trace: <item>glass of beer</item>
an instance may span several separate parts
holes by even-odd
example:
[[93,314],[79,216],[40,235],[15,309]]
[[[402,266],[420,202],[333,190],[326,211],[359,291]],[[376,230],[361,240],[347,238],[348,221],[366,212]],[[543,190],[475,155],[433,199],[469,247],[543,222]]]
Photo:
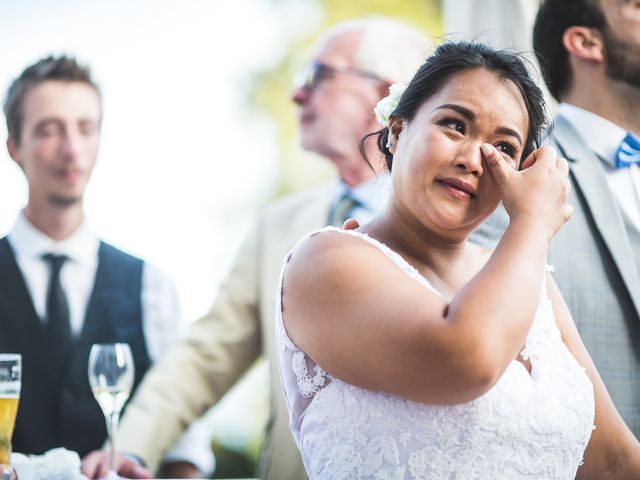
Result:
[[21,384],[21,354],[4,353],[6,354],[0,354],[0,468],[3,470],[2,479],[14,477],[15,473],[10,465],[11,459],[11,443],[20,396]]

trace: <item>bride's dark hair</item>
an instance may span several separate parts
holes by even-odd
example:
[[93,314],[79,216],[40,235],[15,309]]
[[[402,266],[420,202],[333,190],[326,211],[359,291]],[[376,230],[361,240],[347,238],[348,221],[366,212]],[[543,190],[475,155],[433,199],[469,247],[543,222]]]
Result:
[[[453,42],[449,41],[440,45],[418,70],[402,95],[398,105],[392,113],[391,118],[396,117],[411,121],[422,104],[440,91],[452,76],[466,70],[480,68],[494,73],[500,78],[513,82],[522,94],[529,118],[529,127],[521,159],[526,158],[533,150],[539,146],[548,126],[544,97],[542,92],[529,75],[520,55],[504,50],[497,50],[483,43],[467,42]],[[364,148],[364,143],[370,136],[376,136],[378,148],[384,155],[388,169],[392,171],[393,155],[387,146],[389,131],[389,127],[385,127],[364,137],[360,144],[360,150],[368,164],[371,166]]]

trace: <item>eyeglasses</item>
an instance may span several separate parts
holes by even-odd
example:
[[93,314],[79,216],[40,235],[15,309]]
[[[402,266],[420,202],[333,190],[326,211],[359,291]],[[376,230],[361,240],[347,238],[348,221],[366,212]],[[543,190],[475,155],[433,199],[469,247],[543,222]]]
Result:
[[384,81],[381,77],[371,72],[351,67],[335,67],[317,62],[309,64],[299,72],[294,79],[294,84],[297,88],[301,88],[312,92],[323,80],[331,78],[336,75],[346,75],[359,77],[379,81]]

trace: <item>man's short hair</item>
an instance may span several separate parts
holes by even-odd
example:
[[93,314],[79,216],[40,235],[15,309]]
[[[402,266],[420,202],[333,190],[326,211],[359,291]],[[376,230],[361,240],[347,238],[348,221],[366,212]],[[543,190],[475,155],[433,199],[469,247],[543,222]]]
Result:
[[18,144],[20,143],[23,114],[24,100],[29,90],[42,83],[48,81],[78,82],[84,83],[92,87],[100,98],[100,89],[91,76],[90,69],[86,66],[79,64],[75,58],[64,55],[58,57],[50,56],[41,59],[28,67],[13,81],[8,90],[4,104],[4,110],[9,137]]
[[567,91],[571,84],[573,77],[570,66],[568,53],[563,44],[562,38],[566,30],[572,26],[578,26],[595,28],[602,32],[606,31],[607,25],[606,18],[601,8],[599,0],[545,0],[541,6],[536,18],[533,35],[533,44],[547,87],[557,101]]

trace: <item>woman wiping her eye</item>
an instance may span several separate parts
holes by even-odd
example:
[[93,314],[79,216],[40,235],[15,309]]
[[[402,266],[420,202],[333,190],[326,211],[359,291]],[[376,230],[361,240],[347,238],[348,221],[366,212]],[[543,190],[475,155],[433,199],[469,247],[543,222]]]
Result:
[[[281,374],[293,433],[311,479],[444,479],[508,479],[640,478],[640,445],[619,417],[578,334],[546,263],[548,242],[571,216],[572,207],[565,202],[569,188],[567,163],[550,148],[537,148],[546,123],[542,96],[517,55],[474,43],[445,43],[428,58],[397,101],[380,102],[394,109],[379,116],[386,124],[376,138],[391,174],[392,189],[386,208],[369,223],[352,232],[329,227],[306,236],[288,256],[283,269],[276,322]],[[501,201],[510,217],[510,224],[494,252],[467,242],[468,235],[493,212]]]

